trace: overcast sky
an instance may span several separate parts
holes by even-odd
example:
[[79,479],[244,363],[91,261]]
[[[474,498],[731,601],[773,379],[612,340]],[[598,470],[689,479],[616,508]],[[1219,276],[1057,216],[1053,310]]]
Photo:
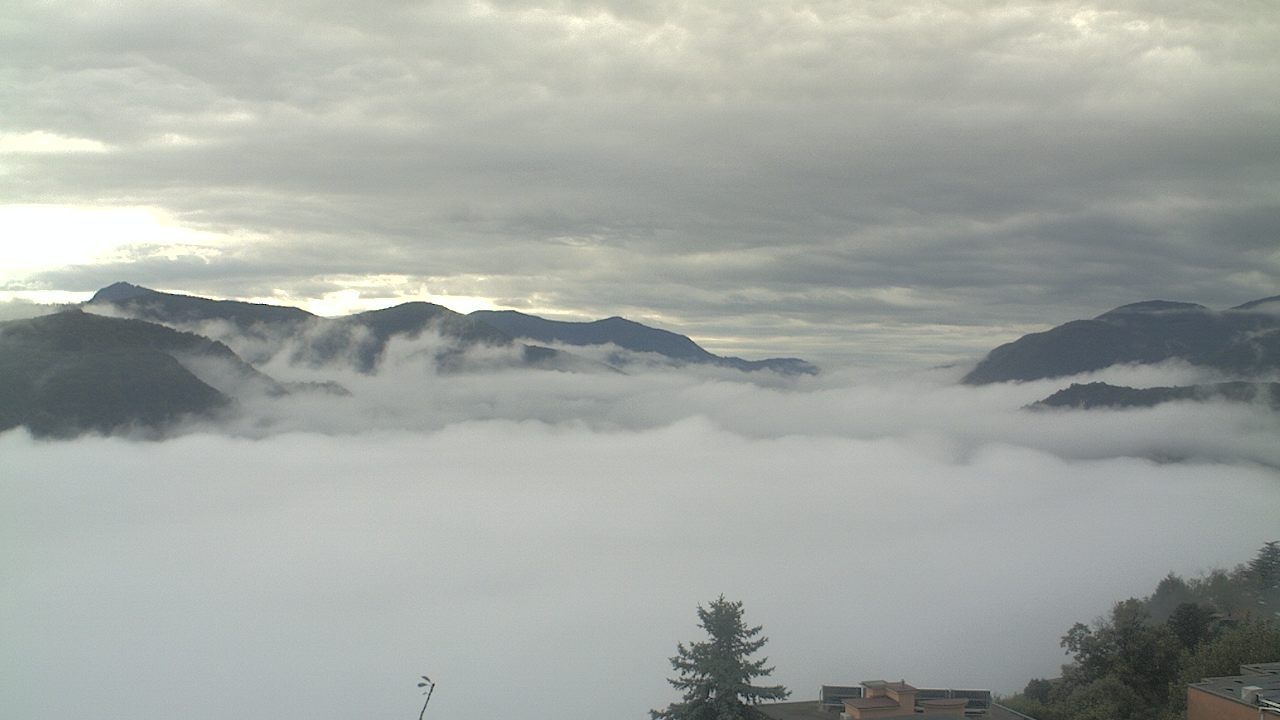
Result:
[[1280,15],[1272,3],[771,2],[246,2],[9,2],[0,12],[0,289],[5,297],[60,298],[122,280],[174,291],[298,304],[329,314],[425,297],[461,310],[497,306],[567,317],[628,316],[689,334],[715,350],[874,361],[898,357],[932,363],[980,352],[1023,333],[1151,297],[1225,306],[1280,293]]

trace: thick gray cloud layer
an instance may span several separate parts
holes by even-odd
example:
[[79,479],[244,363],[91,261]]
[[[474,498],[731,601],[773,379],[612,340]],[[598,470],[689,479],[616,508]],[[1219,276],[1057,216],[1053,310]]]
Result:
[[352,277],[392,273],[432,292],[483,296],[516,307],[655,318],[731,349],[874,358],[909,352],[925,360],[982,349],[1027,330],[1154,296],[1228,306],[1280,289],[1280,86],[1280,14],[1264,3],[1118,3],[522,3],[240,3],[10,4],[1,31],[0,133],[42,132],[100,142],[108,151],[1,155],[0,192],[10,203],[154,204],[194,226],[256,238],[210,259],[172,259],[141,250],[116,262],[40,273],[17,285],[86,291],[118,279],[225,296],[320,295]]
[[139,718],[405,717],[418,710],[415,677],[425,672],[440,682],[432,710],[450,718],[501,714],[516,706],[530,718],[637,717],[676,698],[664,681],[676,642],[697,639],[693,606],[722,594],[745,601],[751,621],[765,624],[777,679],[812,700],[819,685],[890,676],[929,684],[1017,691],[1030,677],[1054,675],[1063,658],[1056,641],[1072,622],[1101,616],[1117,598],[1145,594],[1170,570],[1190,574],[1243,560],[1275,533],[1276,472],[1249,465],[1157,464],[1137,459],[1068,460],[1025,447],[994,443],[962,460],[940,438],[797,436],[750,440],[695,419],[644,432],[596,433],[580,427],[502,422],[463,424],[429,436],[395,431],[336,437],[299,433],[255,441],[196,434],[161,444],[92,439],[66,445],[34,442],[16,432],[0,435],[4,586],[0,588],[1,665],[0,704],[17,717],[40,720],[80,715]]
[[[351,393],[268,397],[240,387],[239,412],[158,443],[98,438],[41,443],[18,430],[0,436],[0,668],[0,707],[29,720],[84,715],[139,718],[396,717],[418,711],[415,678],[425,672],[441,683],[432,710],[449,718],[499,715],[516,707],[532,718],[636,717],[675,698],[664,680],[675,643],[696,638],[694,607],[722,593],[745,602],[752,621],[766,625],[778,680],[810,700],[819,685],[888,676],[929,684],[1017,690],[1031,677],[1053,675],[1062,659],[1057,637],[1076,620],[1090,621],[1123,597],[1148,593],[1168,570],[1191,574],[1244,560],[1273,536],[1280,485],[1280,417],[1263,406],[1183,403],[1125,411],[1025,411],[1022,406],[1070,382],[1098,379],[1140,387],[1214,381],[1206,370],[1183,365],[1120,367],[1078,378],[978,387],[956,385],[957,371],[832,371],[816,377],[771,380],[718,369],[582,374],[529,371],[435,374],[430,334],[392,342],[377,375],[289,364],[283,352],[264,367],[282,381],[340,380]],[[247,352],[255,341],[209,324],[202,329]]]

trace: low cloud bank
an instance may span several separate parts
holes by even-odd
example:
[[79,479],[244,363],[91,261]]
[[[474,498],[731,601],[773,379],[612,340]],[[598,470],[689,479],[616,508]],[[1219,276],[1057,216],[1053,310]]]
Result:
[[1,435],[5,583],[0,619],[11,680],[0,687],[0,706],[31,720],[85,714],[140,718],[399,717],[418,710],[413,678],[425,672],[439,683],[431,711],[447,718],[497,715],[519,706],[533,717],[637,717],[674,699],[664,680],[676,641],[696,638],[694,606],[722,594],[745,601],[749,620],[765,625],[777,679],[806,699],[822,684],[885,676],[932,684],[1015,690],[1032,676],[1053,674],[1061,660],[1056,639],[1072,622],[1097,617],[1115,599],[1148,592],[1168,570],[1189,573],[1241,561],[1272,536],[1280,475],[1254,464],[1159,464],[1139,459],[1070,460],[1033,447],[992,442],[958,454],[955,441],[933,433],[865,438],[815,434],[751,437],[696,417],[652,429],[607,431],[574,424],[498,421],[456,423],[437,432],[289,433],[258,440],[196,433],[158,444],[95,437],[72,443],[39,443],[18,432]]
[[63,306],[44,303],[38,303],[19,298],[0,300],[0,322],[25,319],[43,315],[60,310]]
[[392,339],[375,374],[361,374],[338,362],[315,366],[291,362],[287,350],[262,367],[270,375],[288,383],[334,381],[351,391],[351,396],[300,392],[288,397],[243,396],[239,414],[218,426],[218,431],[256,438],[287,432],[315,432],[338,435],[391,430],[437,431],[459,423],[499,420],[545,423],[602,432],[636,431],[666,427],[686,419],[701,418],[722,429],[752,439],[804,436],[858,439],[909,438],[947,449],[958,460],[992,443],[1031,448],[1071,460],[1132,456],[1171,460],[1193,459],[1259,463],[1280,468],[1280,417],[1264,407],[1229,403],[1173,403],[1153,408],[1118,411],[1028,411],[1024,407],[1074,382],[1104,381],[1129,386],[1183,385],[1221,381],[1217,373],[1180,363],[1115,368],[1074,377],[1026,383],[971,387],[956,382],[964,369],[905,371],[834,369],[816,377],[785,378],[768,372],[748,373],[713,367],[672,368],[628,366],[628,373],[572,373],[518,369],[511,348],[474,349],[460,363],[498,372],[438,371],[433,360],[448,344],[437,335],[425,334],[417,339]]
[[1076,380],[1143,386],[1208,382],[1217,378],[1186,365],[1122,368],[1056,381],[975,387],[957,385],[961,369],[909,372],[834,370],[817,377],[787,379],[715,369],[569,373],[510,368],[511,349],[487,348],[465,357],[487,371],[441,370],[434,359],[449,343],[429,334],[390,342],[376,374],[361,374],[342,362],[300,363],[278,348],[261,369],[284,383],[337,381],[351,393],[299,392],[281,396],[235,380],[236,412],[216,422],[193,423],[164,443],[93,437],[40,443],[19,430],[0,435],[0,528],[4,528],[0,629],[12,678],[0,688],[0,706],[31,720],[83,714],[141,718],[398,717],[418,711],[413,678],[426,673],[439,683],[430,712],[449,717],[499,715],[518,707],[534,717],[637,717],[674,699],[665,681],[676,642],[696,638],[694,607],[720,594],[745,601],[749,621],[765,625],[777,677],[801,699],[813,697],[819,684],[899,676],[920,683],[1016,691],[1031,677],[1053,675],[1062,661],[1056,640],[1073,622],[1101,616],[1116,599],[1148,593],[1168,570],[1189,574],[1242,561],[1273,535],[1280,484],[1280,419],[1251,405],[1179,403],[1125,411],[1028,411],[1021,408]]

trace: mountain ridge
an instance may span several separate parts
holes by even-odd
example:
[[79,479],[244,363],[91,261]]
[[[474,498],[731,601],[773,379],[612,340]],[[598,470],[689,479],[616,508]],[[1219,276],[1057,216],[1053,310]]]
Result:
[[[752,360],[714,355],[686,336],[617,316],[581,323],[550,320],[516,311],[476,311],[465,315],[433,303],[412,301],[381,309],[332,318],[321,317],[296,307],[214,299],[158,291],[121,281],[100,289],[85,305],[110,308],[136,318],[180,325],[197,325],[214,321],[228,321],[236,330],[266,343],[287,335],[306,336],[292,360],[320,365],[342,355],[351,355],[361,372],[372,372],[380,361],[391,338],[398,336],[413,338],[430,328],[466,347],[520,346],[519,340],[575,346],[614,345],[627,351],[661,356],[676,364],[712,365],[748,372],[767,370],[785,375],[816,374],[818,368],[800,358],[775,358]],[[593,362],[554,349],[535,345],[519,347],[526,366],[553,369],[584,370]],[[453,367],[458,355],[445,351],[438,359],[442,368]],[[615,353],[604,365],[627,364],[629,359]],[[251,356],[250,362],[264,362],[267,357]]]
[[964,384],[981,385],[999,382],[1040,380],[1098,370],[1117,364],[1151,364],[1176,359],[1243,378],[1280,371],[1280,315],[1262,307],[1280,301],[1280,297],[1260,299],[1218,312],[1202,305],[1164,300],[1149,300],[1117,307],[1091,319],[1073,320],[1042,332],[1029,334],[993,349],[961,380]]
[[[747,372],[770,370],[786,375],[817,374],[817,368],[799,358],[772,358],[755,361],[717,355],[706,350],[687,336],[646,325],[618,316],[592,321],[576,322],[551,320],[513,310],[493,311],[482,310],[470,313],[469,317],[477,316],[511,335],[546,343],[558,343],[574,346],[611,345],[633,352],[659,354],[678,363],[701,364],[728,367]],[[610,360],[625,364],[626,358],[615,355]]]
[[1240,381],[1184,386],[1169,386],[1138,388],[1119,386],[1101,382],[1076,383],[1028,406],[1031,409],[1057,408],[1078,409],[1109,408],[1145,408],[1176,401],[1191,401],[1200,402],[1219,401],[1266,404],[1273,410],[1280,411],[1280,383],[1260,383]]
[[43,316],[0,323],[0,431],[22,425],[37,435],[67,437],[88,431],[109,433],[133,426],[153,434],[183,417],[210,416],[232,403],[229,395],[197,375],[189,366],[195,359],[207,359],[241,374],[241,381],[260,381],[268,389],[283,392],[278,384],[249,367],[238,365],[239,359],[226,346],[202,337],[145,321],[92,315],[75,308]]
[[303,322],[319,317],[303,309],[290,306],[248,302],[236,300],[218,300],[197,296],[163,292],[125,282],[116,282],[97,291],[85,304],[90,305],[110,305],[127,308],[143,320],[166,320],[172,322],[198,322],[210,320],[223,320],[231,322],[244,330],[259,324],[271,325]]
[[585,364],[551,349],[536,349],[518,346],[510,336],[438,304],[416,301],[339,317],[322,317],[297,307],[205,298],[200,296],[162,292],[119,281],[98,291],[85,305],[96,308],[109,307],[115,312],[154,322],[181,327],[195,327],[206,333],[218,330],[208,323],[228,323],[234,332],[224,334],[224,340],[239,335],[253,340],[241,349],[251,363],[265,363],[287,347],[290,362],[319,366],[341,359],[349,360],[362,374],[375,372],[391,340],[396,337],[414,339],[430,329],[438,332],[456,347],[441,348],[434,359],[439,370],[463,370],[458,354],[476,346],[513,346],[522,365],[544,369],[585,369]]

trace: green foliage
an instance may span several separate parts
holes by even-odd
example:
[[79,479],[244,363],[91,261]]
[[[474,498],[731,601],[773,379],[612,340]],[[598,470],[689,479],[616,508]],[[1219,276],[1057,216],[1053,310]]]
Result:
[[1186,685],[1208,677],[1218,677],[1238,674],[1240,665],[1244,664],[1280,661],[1280,623],[1267,620],[1251,620],[1226,630],[1211,642],[1204,643],[1193,652],[1184,655],[1178,677],[1170,688],[1166,718],[1180,718],[1184,716],[1186,703]]
[[[1150,623],[1150,616],[1141,600],[1129,599],[1115,605],[1109,620],[1092,629],[1077,622],[1062,639],[1062,644],[1073,656],[1076,667],[1074,672],[1064,675],[1069,701],[1085,688],[1104,680],[1115,681],[1100,687],[1113,688],[1117,682],[1126,688],[1126,705],[1130,693],[1139,703],[1163,700],[1167,693],[1168,682],[1177,674],[1180,645],[1168,626]],[[1099,704],[1090,700],[1092,707]],[[1089,692],[1104,692],[1096,689]]]
[[107,433],[127,429],[153,434],[183,416],[210,414],[229,404],[229,398],[194,375],[174,355],[215,360],[244,375],[261,377],[266,383],[275,384],[239,360],[226,346],[190,333],[185,333],[147,322],[105,317],[74,310],[23,320],[0,323],[0,431],[22,424],[39,436],[70,437],[86,431]]
[[1270,541],[1260,548],[1254,559],[1248,565],[1248,572],[1255,585],[1257,591],[1264,594],[1280,588],[1280,541]]
[[1199,601],[1211,605],[1224,615],[1231,617],[1240,617],[1248,613],[1251,608],[1250,589],[1242,579],[1241,570],[1239,568],[1230,572],[1216,568],[1205,577],[1190,583]]
[[1032,700],[1043,705],[1049,702],[1050,692],[1052,688],[1052,682],[1046,679],[1038,678],[1028,682],[1023,692],[1023,696],[1028,699]]
[[1192,602],[1185,602],[1177,606],[1170,615],[1166,623],[1185,650],[1193,650],[1210,637],[1213,630],[1214,613],[1212,608]]
[[1192,589],[1185,580],[1174,573],[1170,572],[1157,586],[1155,591],[1146,601],[1148,611],[1156,621],[1165,621],[1177,607],[1185,603],[1194,601],[1195,595]]
[[1056,705],[1050,705],[1048,700],[1044,701],[1031,698],[1024,695],[1016,695],[1011,697],[1001,699],[1000,703],[1004,706],[1037,720],[1067,720],[1063,710]]
[[1280,661],[1280,542],[1267,542],[1251,562],[1229,571],[1217,569],[1200,578],[1185,580],[1172,573],[1163,578],[1152,595],[1144,600],[1132,598],[1115,604],[1110,615],[1092,626],[1077,622],[1062,636],[1061,645],[1071,657],[1058,679],[1029,681],[1022,695],[1006,699],[1006,705],[1040,720],[1110,720],[1117,717],[1135,720],[1178,720],[1185,716],[1186,684],[1208,677],[1238,674],[1240,664]]
[[679,676],[668,680],[672,686],[683,692],[683,701],[670,704],[665,711],[649,711],[653,720],[743,720],[765,717],[753,706],[763,700],[783,700],[790,694],[782,685],[760,686],[751,684],[755,678],[768,676],[774,669],[767,664],[767,658],[752,660],[748,658],[767,642],[767,637],[758,637],[762,626],[748,627],[742,621],[742,602],[729,602],[721,596],[706,607],[698,606],[699,625],[707,632],[708,640],[688,644],[678,643],[677,654],[669,660]]
[[1131,720],[1141,720],[1154,717],[1149,703],[1145,702],[1135,690],[1117,677],[1108,675],[1076,688],[1067,696],[1060,711],[1066,717],[1076,720],[1114,720],[1118,718],[1127,718]]

